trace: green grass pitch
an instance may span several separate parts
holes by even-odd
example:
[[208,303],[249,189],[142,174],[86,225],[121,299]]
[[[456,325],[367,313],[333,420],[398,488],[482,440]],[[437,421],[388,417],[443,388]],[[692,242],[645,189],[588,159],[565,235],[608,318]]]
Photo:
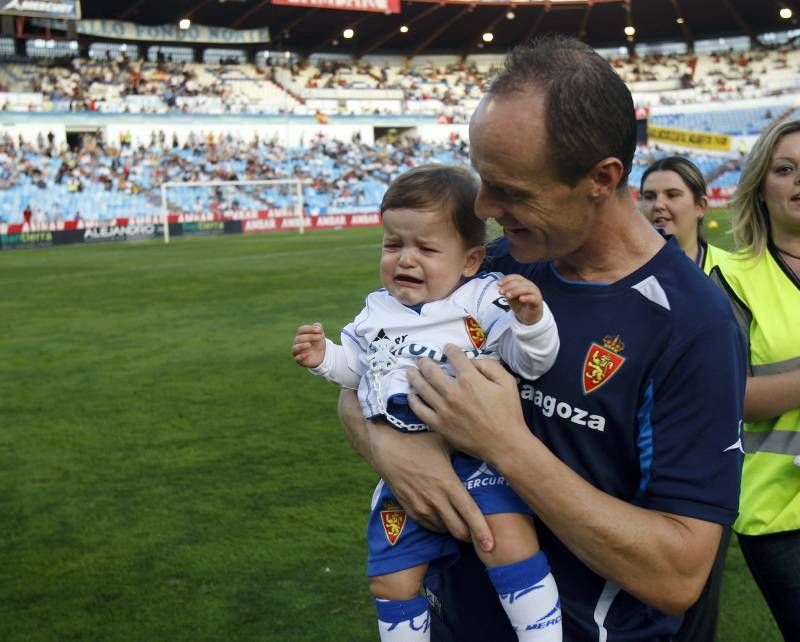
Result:
[[[4,642],[370,641],[378,638],[366,582],[364,532],[375,474],[352,452],[341,433],[335,411],[337,390],[293,364],[288,348],[298,323],[322,320],[331,337],[362,308],[364,294],[378,285],[379,229],[176,240],[167,247],[157,242],[70,247],[0,253],[0,316],[3,326],[0,352],[0,639]],[[780,639],[734,544],[729,555],[719,640]]]

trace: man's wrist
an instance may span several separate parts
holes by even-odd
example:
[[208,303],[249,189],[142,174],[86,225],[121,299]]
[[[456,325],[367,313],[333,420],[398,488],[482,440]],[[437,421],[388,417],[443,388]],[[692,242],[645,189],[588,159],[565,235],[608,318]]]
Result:
[[513,445],[508,446],[496,443],[491,452],[485,457],[486,461],[502,474],[508,480],[524,478],[529,474],[533,466],[532,462],[536,456],[536,449],[543,446],[536,436],[532,434],[526,424],[517,430],[509,431],[515,435],[519,434],[520,438],[514,440]]
[[385,449],[384,444],[385,430],[393,430],[386,425],[379,421],[365,421],[366,429],[364,433],[364,447],[365,451],[364,456],[368,464],[379,474],[383,475],[380,465],[380,454]]

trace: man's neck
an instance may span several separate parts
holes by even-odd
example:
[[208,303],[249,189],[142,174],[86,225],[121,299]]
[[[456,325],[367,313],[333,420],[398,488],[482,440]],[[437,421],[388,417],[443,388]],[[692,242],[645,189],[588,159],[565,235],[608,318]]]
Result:
[[664,240],[637,209],[629,194],[626,192],[615,195],[598,208],[594,220],[592,233],[584,245],[575,252],[555,261],[555,267],[563,277],[569,280],[602,283],[613,283],[636,271],[651,259],[664,246]]

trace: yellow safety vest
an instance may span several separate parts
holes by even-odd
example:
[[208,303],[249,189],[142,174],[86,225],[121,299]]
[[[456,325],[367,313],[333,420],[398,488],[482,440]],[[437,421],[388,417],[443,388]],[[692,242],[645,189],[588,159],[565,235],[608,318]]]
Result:
[[[796,371],[800,377],[800,281],[778,261],[776,250],[771,246],[761,255],[756,257],[733,254],[724,258],[713,272],[712,279],[719,280],[728,293],[738,321],[749,341],[750,377]],[[792,462],[800,452],[800,408],[795,408],[777,417],[763,421],[745,423],[741,442],[746,454],[743,469],[739,514],[733,530],[744,535],[759,535],[800,529],[800,467]]]
[[731,255],[730,252],[709,244],[705,242],[701,242],[703,253],[702,269],[706,275],[710,275],[712,269]]

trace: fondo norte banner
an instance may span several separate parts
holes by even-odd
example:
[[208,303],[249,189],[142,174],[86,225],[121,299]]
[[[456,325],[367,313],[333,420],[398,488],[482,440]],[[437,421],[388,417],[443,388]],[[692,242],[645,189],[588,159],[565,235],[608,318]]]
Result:
[[0,14],[8,14],[31,17],[40,17],[56,19],[79,20],[81,16],[80,0],[0,0]]
[[181,29],[176,25],[169,24],[161,25],[143,25],[113,20],[84,20],[77,24],[77,29],[80,34],[105,38],[147,41],[199,43],[233,45],[257,44],[270,42],[270,33],[267,27],[256,29],[238,30],[221,27],[212,27],[192,24],[188,29]]
[[704,132],[661,127],[649,124],[647,129],[649,142],[661,142],[688,147],[719,151],[730,151],[732,144],[732,140],[731,136],[720,134]]

